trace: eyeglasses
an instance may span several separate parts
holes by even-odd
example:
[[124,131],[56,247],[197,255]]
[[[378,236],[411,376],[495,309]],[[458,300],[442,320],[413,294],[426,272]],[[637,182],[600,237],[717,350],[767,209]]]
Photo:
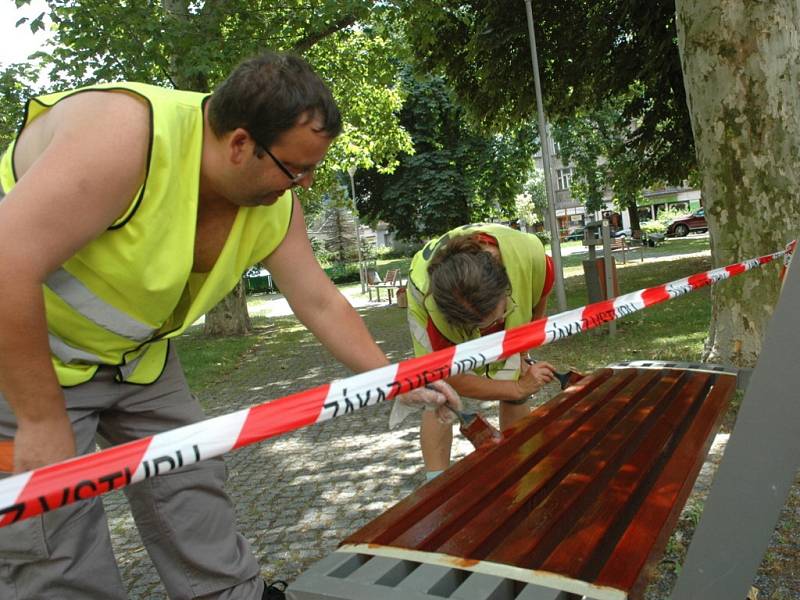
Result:
[[470,337],[480,336],[481,330],[485,330],[505,321],[507,317],[511,315],[517,307],[509,291],[506,297],[506,305],[504,311],[501,316],[493,318],[491,321],[479,323],[473,326],[469,329]]
[[296,184],[310,173],[310,170],[303,171],[299,173],[294,174],[286,167],[284,163],[275,156],[272,153],[268,148],[263,148],[267,154],[268,154],[283,173],[285,174],[292,184]]
[[250,136],[256,143],[259,149],[262,149],[275,163],[281,171],[285,174],[292,184],[296,184],[313,170],[309,169],[296,174],[292,173],[281,160],[276,157],[266,146],[262,144],[253,136],[252,132],[250,132]]

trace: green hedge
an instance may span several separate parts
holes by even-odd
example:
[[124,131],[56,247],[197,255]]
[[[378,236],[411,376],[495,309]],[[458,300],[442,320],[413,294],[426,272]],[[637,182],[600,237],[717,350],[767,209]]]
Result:
[[359,282],[359,278],[358,263],[339,263],[325,268],[324,270],[330,279],[336,284]]
[[[339,263],[323,268],[328,277],[336,284],[352,283],[360,281],[358,267],[358,263]],[[253,277],[245,277],[246,293],[264,293],[270,291],[268,287],[268,279],[264,276],[257,276]],[[276,287],[271,291],[278,291]],[[371,267],[374,271],[374,266]]]

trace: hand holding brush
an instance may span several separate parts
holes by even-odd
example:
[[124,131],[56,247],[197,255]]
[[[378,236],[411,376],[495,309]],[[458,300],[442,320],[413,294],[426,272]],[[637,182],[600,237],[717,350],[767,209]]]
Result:
[[[568,372],[560,372],[553,370],[552,371],[553,376],[560,382],[561,390],[565,389],[574,381],[583,377],[581,374],[573,370],[569,370]],[[525,357],[524,360],[527,364],[532,365],[537,363],[538,361],[534,360],[529,357]]]

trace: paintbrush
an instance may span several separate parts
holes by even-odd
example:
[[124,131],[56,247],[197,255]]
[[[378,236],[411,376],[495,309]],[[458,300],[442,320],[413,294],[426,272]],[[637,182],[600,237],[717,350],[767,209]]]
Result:
[[10,440],[6,441],[0,441],[0,473],[11,473],[13,470],[13,452],[14,448],[13,441]]
[[[473,412],[460,411],[447,404],[445,404],[458,418],[460,425],[460,431],[472,444],[477,449],[485,445],[498,444],[503,438],[502,433],[494,427],[480,414]],[[430,384],[426,384],[425,387],[435,391],[439,391]]]
[[[566,372],[561,372],[553,371],[553,375],[557,378],[560,383],[560,386],[562,390],[569,386],[572,382],[582,378],[584,376],[573,370]],[[526,357],[525,362],[530,365],[534,364],[538,362],[530,358]]]
[[482,415],[472,412],[459,411],[448,405],[446,405],[459,419],[461,433],[469,440],[476,449],[486,445],[492,445],[500,443],[503,438],[502,433],[490,424]]

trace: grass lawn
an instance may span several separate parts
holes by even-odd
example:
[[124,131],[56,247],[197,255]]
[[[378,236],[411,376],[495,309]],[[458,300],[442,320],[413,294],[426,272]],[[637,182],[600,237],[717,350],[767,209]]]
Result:
[[[640,311],[616,322],[616,335],[609,337],[606,328],[600,328],[533,350],[534,354],[559,366],[570,366],[582,370],[590,370],[616,361],[645,359],[662,360],[698,360],[702,352],[711,313],[710,288],[704,288],[673,300]],[[711,268],[710,256],[697,247],[694,239],[687,244],[680,242],[673,247],[676,252],[670,253],[660,248],[657,255],[649,248],[646,257],[658,256],[658,262],[639,262],[630,258],[627,264],[617,266],[617,276],[621,295],[627,293],[685,277]],[[572,255],[564,258],[565,288],[568,310],[588,304],[586,288],[580,261],[586,257]],[[555,297],[551,295],[548,310],[549,315],[557,312]]]
[[[619,360],[648,359],[696,360],[700,357],[710,317],[709,289],[705,288],[674,300],[646,309],[617,322],[617,334],[611,338],[604,329],[581,334],[535,350],[535,356],[552,362],[559,367],[569,366],[582,370],[590,370]],[[309,335],[293,317],[266,318],[254,317],[256,329],[252,335],[232,338],[203,338],[201,327],[194,327],[175,341],[193,390],[201,390],[222,380],[244,360],[253,347],[268,338],[271,345],[292,347],[300,337]],[[627,264],[617,264],[617,273],[621,294],[677,279],[710,268],[707,237],[691,237],[668,241],[657,248],[644,251],[648,261],[638,262],[638,253],[631,253]],[[390,310],[362,310],[371,329],[399,328],[402,334],[385,348],[399,359],[410,355],[411,348],[402,311],[394,309]],[[581,263],[586,254],[572,254],[563,258],[568,309],[588,303]],[[381,261],[379,271],[398,268],[407,276],[410,258]],[[360,295],[359,283],[339,286],[343,293],[351,297]],[[551,296],[549,314],[557,313],[556,300]],[[268,296],[252,297],[253,303],[263,303]]]

